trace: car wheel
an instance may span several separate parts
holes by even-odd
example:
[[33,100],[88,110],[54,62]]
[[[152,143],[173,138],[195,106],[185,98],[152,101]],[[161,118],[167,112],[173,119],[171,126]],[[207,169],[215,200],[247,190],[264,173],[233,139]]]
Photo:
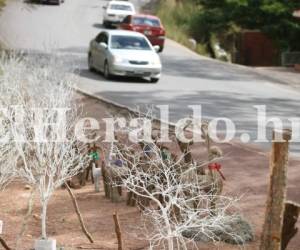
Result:
[[159,78],[150,78],[150,82],[153,83],[157,83],[159,80]]
[[91,54],[89,54],[88,57],[88,67],[90,71],[95,71],[95,69],[93,63],[93,59]]
[[104,77],[109,80],[110,78],[111,80],[112,75],[110,73],[109,65],[107,61],[106,61],[104,65]]
[[163,52],[164,48],[164,46],[160,46],[160,50],[159,48],[158,52]]

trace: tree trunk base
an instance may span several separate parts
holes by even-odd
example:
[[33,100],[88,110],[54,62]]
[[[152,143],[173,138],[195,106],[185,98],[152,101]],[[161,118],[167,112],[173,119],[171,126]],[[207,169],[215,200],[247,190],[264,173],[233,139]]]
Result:
[[49,239],[45,240],[41,239],[40,240],[36,240],[35,243],[34,249],[37,250],[56,250],[56,240],[54,239]]

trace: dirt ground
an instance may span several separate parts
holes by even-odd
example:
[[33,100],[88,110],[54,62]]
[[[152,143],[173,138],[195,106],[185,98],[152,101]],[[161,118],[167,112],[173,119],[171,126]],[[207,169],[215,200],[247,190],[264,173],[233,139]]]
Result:
[[[84,188],[73,190],[76,195],[82,214],[88,229],[96,242],[91,245],[82,233],[68,193],[65,189],[57,190],[50,201],[48,211],[48,236],[57,240],[59,246],[66,250],[75,249],[117,249],[117,242],[115,234],[112,215],[117,210],[122,228],[125,247],[129,250],[147,249],[147,243],[144,239],[140,228],[142,224],[140,218],[140,212],[135,208],[126,206],[125,202],[113,203],[104,198],[103,185],[100,193],[95,193],[90,182]],[[253,226],[255,233],[255,241],[250,244],[245,245],[245,249],[258,249],[264,214],[269,170],[268,163],[269,153],[252,146],[246,146],[233,143],[220,145],[226,157],[222,160],[223,172],[226,178],[225,187],[225,193],[230,195],[241,196],[240,204],[242,214]],[[30,191],[21,182],[14,182],[8,186],[6,190],[0,194],[0,219],[4,221],[4,231],[2,236],[13,249],[19,232],[23,218],[27,211],[27,204]],[[121,115],[128,115],[127,110],[121,110],[93,98],[81,96],[86,116],[93,117],[100,121],[110,113]],[[40,235],[40,205],[37,197],[34,209],[22,242],[22,250],[32,249],[34,242]],[[291,159],[288,174],[288,199],[300,203],[300,196],[299,192],[300,182],[299,159]],[[199,249],[221,249],[228,250],[239,249],[239,247],[226,244],[215,246],[208,244],[201,244]],[[205,153],[205,147],[201,145],[194,145],[192,150],[194,158],[200,160]],[[299,232],[289,245],[288,250],[300,250],[300,236]],[[174,151],[179,150],[173,146]],[[103,121],[99,126],[103,127]],[[300,221],[297,226],[300,227]]]

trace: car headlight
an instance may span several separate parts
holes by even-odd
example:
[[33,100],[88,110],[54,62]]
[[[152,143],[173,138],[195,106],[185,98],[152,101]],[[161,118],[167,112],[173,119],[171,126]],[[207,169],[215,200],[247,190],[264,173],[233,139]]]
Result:
[[114,56],[113,58],[113,62],[116,63],[125,63],[129,61],[123,58],[118,56]]
[[160,59],[157,57],[155,58],[150,61],[152,65],[161,65]]

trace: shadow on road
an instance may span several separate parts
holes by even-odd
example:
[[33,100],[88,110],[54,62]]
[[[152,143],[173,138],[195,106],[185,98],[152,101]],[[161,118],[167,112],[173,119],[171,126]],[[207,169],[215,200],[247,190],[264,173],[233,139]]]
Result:
[[78,73],[80,77],[88,78],[89,79],[94,80],[98,80],[102,82],[109,82],[112,84],[116,83],[120,83],[124,82],[128,83],[141,84],[148,83],[150,82],[143,78],[131,77],[127,77],[115,76],[110,80],[105,79],[102,74],[103,73],[97,72],[92,72],[87,69],[83,69],[75,72],[76,73]]
[[143,78],[133,77],[126,77],[116,76],[111,80],[106,80],[100,72],[90,72],[87,68],[87,55],[88,47],[68,47],[54,50],[48,53],[37,51],[31,50],[19,52],[17,51],[8,51],[6,52],[22,56],[26,56],[32,60],[39,60],[41,64],[48,62],[52,59],[55,59],[59,61],[65,71],[66,72],[73,73],[81,77],[93,80],[98,80],[103,82],[120,83],[124,82],[125,83],[142,84],[146,84],[144,83],[150,84],[148,80]]
[[94,23],[92,26],[96,28],[102,29],[106,28],[102,25],[104,24],[98,23]]
[[[204,79],[220,81],[226,81],[249,82],[258,81],[275,82],[274,79],[257,73],[253,70],[236,66],[236,65],[221,63],[216,61],[205,59],[194,59],[187,57],[171,55],[167,53],[162,53],[161,56],[163,68],[163,76],[177,76],[182,77]],[[80,46],[74,46],[54,50],[54,53],[46,53],[38,51],[23,51],[27,55],[35,56],[39,58],[44,57],[50,57],[54,55],[60,58],[65,62],[66,68],[72,70],[72,68],[81,71],[87,68],[87,55],[88,47]],[[146,80],[126,79],[120,78],[124,80],[117,79],[115,80],[120,82],[124,81],[128,81],[132,83],[143,83],[147,82]],[[81,76],[90,78],[88,75],[84,74]],[[278,80],[277,83],[283,83]]]
[[83,55],[82,54],[83,58],[85,54],[87,56],[88,51],[88,47],[84,47],[78,46],[79,47],[74,46],[74,47],[61,48],[55,51],[62,52],[66,52],[70,53],[70,57],[72,54],[73,53],[82,53]]
[[96,28],[103,30],[115,30],[119,28],[117,26],[103,27],[105,26],[101,23],[95,23],[92,25],[95,29]]
[[54,6],[58,6],[58,5],[57,3],[45,2],[47,1],[43,2],[40,0],[24,0],[23,2],[27,4],[32,6],[33,7],[35,5],[41,5]]
[[24,0],[23,2],[27,4],[36,5],[43,5],[43,3],[39,0]]
[[[236,65],[228,63],[222,63],[215,60],[201,59],[195,59],[173,56],[162,54],[161,58],[164,67],[163,68],[164,73],[169,75],[176,76],[180,76],[196,78],[205,79],[225,81],[251,81],[260,80],[270,81],[274,82],[274,78],[268,77],[264,75],[257,73],[250,69],[239,67]],[[276,80],[277,83],[281,83],[280,80]]]

